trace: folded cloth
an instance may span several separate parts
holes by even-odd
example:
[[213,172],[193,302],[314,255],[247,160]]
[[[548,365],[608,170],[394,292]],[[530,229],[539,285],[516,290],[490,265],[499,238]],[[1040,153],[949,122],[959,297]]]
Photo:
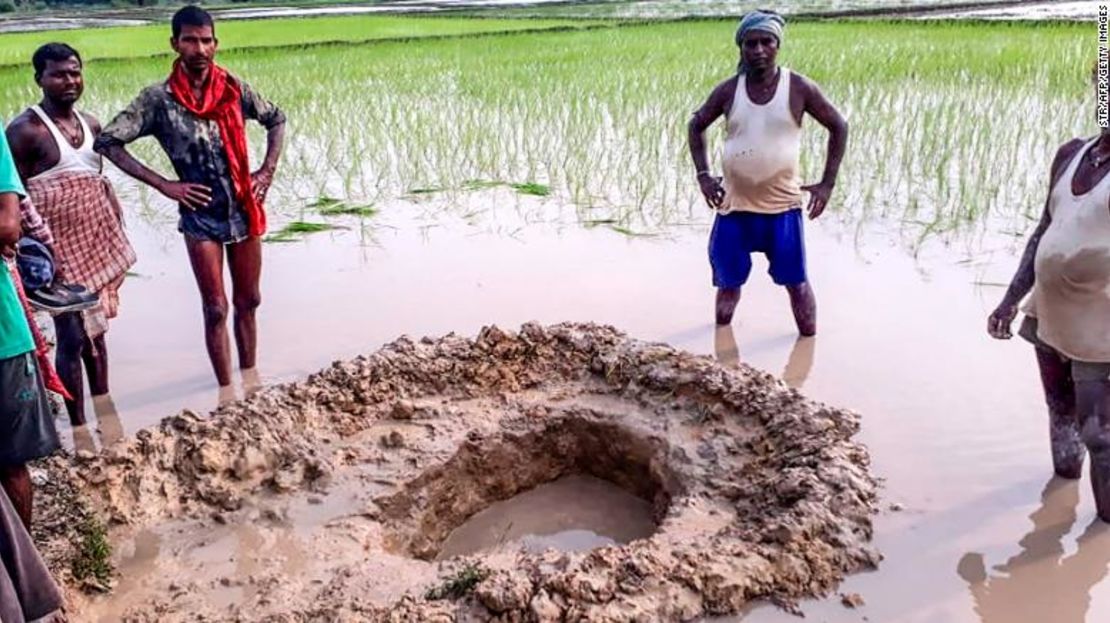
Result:
[[63,608],[63,601],[61,593],[5,492],[0,487],[0,623],[23,623],[44,617]]

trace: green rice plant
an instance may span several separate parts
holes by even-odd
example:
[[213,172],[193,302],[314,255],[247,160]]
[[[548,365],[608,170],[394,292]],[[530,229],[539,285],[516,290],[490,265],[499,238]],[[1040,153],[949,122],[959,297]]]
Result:
[[511,187],[522,194],[545,197],[551,194],[551,188],[547,185],[530,182],[520,183],[511,184]]
[[291,221],[277,231],[264,237],[262,242],[275,243],[291,242],[299,240],[306,235],[320,232],[347,228],[342,226],[326,223],[295,221]]
[[306,206],[315,210],[322,215],[327,216],[351,215],[364,217],[374,215],[378,211],[370,204],[353,204],[343,200],[331,197],[322,197]]

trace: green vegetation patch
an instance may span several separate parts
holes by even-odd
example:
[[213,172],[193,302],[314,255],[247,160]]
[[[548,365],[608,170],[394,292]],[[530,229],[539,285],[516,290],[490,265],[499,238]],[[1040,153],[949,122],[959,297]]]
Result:
[[[516,191],[563,198],[580,212],[594,205],[583,220],[610,220],[627,235],[707,223],[713,218],[699,192],[688,156],[686,123],[716,84],[735,75],[734,20],[704,20],[564,31],[382,42],[375,45],[243,50],[221,56],[223,63],[281,106],[289,119],[287,149],[271,194],[282,218],[304,220],[302,197],[358,197],[366,206],[408,195],[486,188],[517,179]],[[780,62],[816,81],[851,124],[848,149],[827,216],[853,224],[882,222],[909,246],[952,233],[978,234],[994,218],[994,230],[1025,231],[1042,207],[1048,166],[1060,143],[1097,132],[1089,73],[1094,57],[1088,25],[841,21],[792,23]],[[166,78],[168,61],[160,59],[90,63],[84,108],[106,120],[128,103],[142,87]],[[6,118],[39,99],[29,68],[0,70]],[[806,121],[801,163],[803,183],[820,178],[828,134],[813,121]],[[134,143],[137,155],[169,172],[156,142],[146,139]],[[715,173],[724,126],[720,122],[707,133]],[[263,133],[250,125],[254,161],[262,157]],[[237,43],[229,25],[220,35],[225,47]],[[304,24],[328,24],[314,19],[290,23],[309,33]],[[121,196],[142,196],[122,181]],[[444,206],[456,216],[474,206]],[[549,211],[553,219],[574,213]],[[277,242],[296,237],[278,232]]]
[[349,215],[366,217],[371,216],[377,213],[377,209],[371,204],[361,204],[349,203],[348,201],[331,197],[321,197],[307,206],[314,209],[322,215],[327,216],[332,216]]
[[424,597],[431,601],[449,599],[459,599],[471,593],[475,587],[487,578],[490,574],[489,570],[476,563],[472,563],[465,566],[452,576],[444,579],[441,584],[428,589]]
[[[381,15],[351,15],[219,21],[220,46],[223,51],[333,43],[354,43],[381,40],[471,35],[559,28],[581,28],[591,24],[580,20],[554,19],[484,19]],[[85,61],[109,58],[137,58],[172,54],[168,42],[170,22],[166,19],[166,24],[9,33],[0,35],[0,65],[26,65],[29,70],[31,53],[41,44],[56,41],[66,42],[80,51]]]
[[289,222],[279,230],[263,238],[263,242],[276,243],[293,242],[301,239],[306,235],[333,230],[347,229],[345,227],[328,223],[297,221]]
[[75,580],[87,586],[92,585],[100,587],[106,587],[110,586],[114,569],[111,563],[112,550],[107,537],[107,531],[103,523],[90,513],[85,516],[78,528],[79,539],[75,546],[75,552],[71,565],[71,571]]

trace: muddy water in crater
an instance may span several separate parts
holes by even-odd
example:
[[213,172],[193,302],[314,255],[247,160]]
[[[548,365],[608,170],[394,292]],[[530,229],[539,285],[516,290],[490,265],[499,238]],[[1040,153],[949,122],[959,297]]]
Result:
[[[630,238],[603,228],[585,229],[574,224],[574,210],[559,203],[495,191],[458,197],[456,202],[385,205],[366,230],[317,235],[299,243],[266,246],[260,326],[260,369],[264,382],[299,377],[336,359],[367,352],[403,334],[475,333],[485,323],[515,328],[525,321],[589,320],[613,324],[636,338],[664,341],[691,351],[749,363],[779,375],[815,399],[859,410],[863,415],[862,440],[869,445],[875,473],[885,479],[884,504],[903,508],[878,517],[875,542],[887,557],[878,571],[851,577],[841,589],[862,595],[867,605],[847,610],[836,597],[802,604],[810,620],[933,623],[1056,621],[1061,623],[1100,622],[1099,613],[1110,612],[1110,536],[1096,523],[1088,483],[1051,483],[1046,418],[1031,347],[1019,341],[999,343],[986,336],[985,319],[1002,292],[996,287],[975,284],[1006,282],[1017,260],[1018,242],[989,238],[972,250],[991,249],[968,262],[964,245],[924,254],[915,260],[888,236],[864,235],[837,223],[835,213],[807,225],[811,277],[820,305],[820,332],[814,340],[797,339],[785,293],[772,285],[759,258],[731,331],[716,331],[712,323],[712,291],[706,257],[707,218],[699,212],[676,219],[698,223],[651,238]],[[206,411],[220,398],[203,350],[201,309],[182,244],[171,226],[148,226],[134,213],[129,215],[140,262],[122,292],[122,311],[109,336],[115,407],[128,435],[183,407]],[[756,623],[798,620],[769,606],[756,608],[741,620]],[[127,600],[127,576],[113,600]],[[161,547],[151,566],[173,553]]]
[[606,481],[591,476],[573,475],[542,485],[485,509],[454,530],[444,543],[437,558],[442,559],[484,551],[522,548],[531,552],[539,552],[549,548],[565,551],[582,551],[609,545],[622,544],[650,536],[656,529],[649,503]]

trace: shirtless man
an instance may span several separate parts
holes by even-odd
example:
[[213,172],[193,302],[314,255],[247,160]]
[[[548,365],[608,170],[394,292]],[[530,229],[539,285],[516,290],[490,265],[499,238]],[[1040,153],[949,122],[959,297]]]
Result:
[[57,335],[56,369],[71,397],[65,401],[70,420],[74,427],[85,423],[83,363],[93,397],[106,397],[109,391],[106,336],[107,320],[116,316],[118,309],[118,291],[128,270],[136,261],[135,253],[124,233],[122,212],[111,185],[102,174],[102,159],[92,148],[101,126],[95,117],[75,108],[84,90],[82,62],[78,51],[63,43],[50,43],[39,48],[32,57],[35,79],[43,94],[41,101],[15,118],[6,130],[18,171],[26,186],[31,204],[42,216],[53,235],[53,251],[64,282],[80,284],[100,296],[100,304],[86,311],[61,313],[53,316]]
[[1034,346],[1049,412],[1050,436],[1054,470],[1059,476],[1072,479],[1080,478],[1085,453],[1091,453],[1090,470],[1098,517],[1110,523],[1110,128],[1103,128],[1097,137],[1067,141],[1058,151],[1051,166],[1049,191],[1041,221],[1030,237],[1018,269],[1001,303],[988,319],[988,333],[998,339],[1009,339],[1020,301],[1032,291],[1019,334]]
[[[814,82],[777,64],[777,54],[782,44],[785,21],[774,12],[754,11],[744,16],[735,37],[742,57],[738,74],[717,86],[689,123],[689,145],[700,188],[709,206],[718,211],[709,242],[709,255],[716,289],[716,324],[730,325],[742,288],[751,273],[751,252],[763,252],[770,262],[770,273],[775,283],[787,288],[799,334],[809,336],[816,334],[816,301],[807,277],[801,208],[804,191],[811,193],[807,212],[812,220],[824,212],[834,187],[847,142],[848,125]],[[807,113],[830,132],[824,175],[819,183],[801,187],[799,180],[799,159],[802,118]],[[710,171],[703,132],[721,117],[726,119],[728,132],[722,161],[723,179],[715,177]]]

